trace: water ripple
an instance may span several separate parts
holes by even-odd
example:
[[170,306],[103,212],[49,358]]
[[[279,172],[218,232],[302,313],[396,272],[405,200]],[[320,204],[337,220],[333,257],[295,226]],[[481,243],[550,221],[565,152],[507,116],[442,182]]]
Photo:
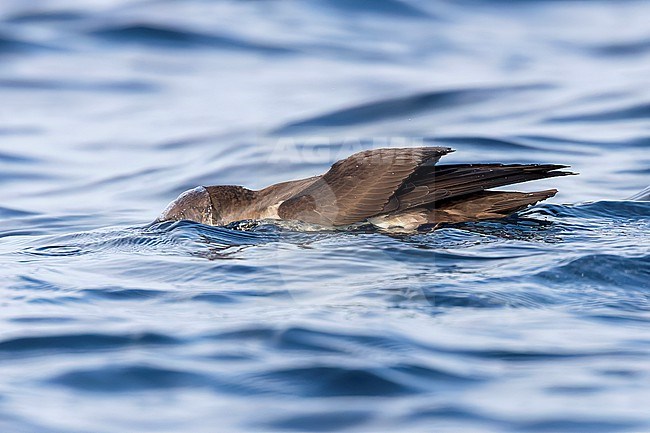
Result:
[[80,390],[98,392],[129,392],[149,390],[172,389],[186,387],[202,387],[209,386],[209,378],[199,374],[147,365],[131,365],[129,366],[109,366],[98,369],[72,371],[53,378],[48,382]]
[[310,118],[289,123],[273,131],[274,134],[285,134],[296,132],[307,131],[323,127],[335,127],[350,126],[379,121],[397,117],[404,118],[428,111],[437,110],[445,110],[479,103],[520,93],[545,90],[549,85],[541,84],[531,84],[529,85],[493,87],[422,92],[412,95],[376,101],[326,113]]
[[40,79],[4,78],[0,80],[0,88],[10,89],[15,91],[20,90],[45,91],[70,91],[93,92],[107,92],[112,93],[116,92],[137,93],[146,93],[158,91],[160,87],[151,82],[135,81],[108,81],[86,82],[77,80],[73,81]]
[[74,351],[103,350],[119,350],[128,346],[136,346],[170,344],[177,343],[174,339],[168,336],[150,333],[129,335],[112,335],[87,333],[89,334],[57,335],[26,337],[0,340],[0,353],[7,355],[24,355],[29,351],[33,355],[45,356],[48,352],[54,353]]
[[88,34],[115,43],[129,43],[155,47],[184,49],[191,48],[208,48],[241,51],[248,51],[269,54],[285,54],[292,53],[291,49],[258,42],[248,41],[228,36],[201,33],[183,29],[163,26],[158,24],[137,23],[118,26],[108,26],[94,30]]
[[650,118],[650,104],[637,104],[639,105],[628,106],[610,110],[604,110],[597,112],[554,117],[547,120],[550,122],[605,122],[610,121],[633,120],[646,119]]

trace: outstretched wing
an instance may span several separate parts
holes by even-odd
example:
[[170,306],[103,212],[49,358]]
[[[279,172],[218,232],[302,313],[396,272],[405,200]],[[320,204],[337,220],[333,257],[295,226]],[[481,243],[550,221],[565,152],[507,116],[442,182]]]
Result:
[[383,212],[394,194],[406,179],[413,174],[418,167],[433,165],[444,155],[454,150],[449,148],[435,147],[423,147],[419,148],[392,148],[363,151],[335,163],[328,172],[306,188],[282,203],[278,210],[279,216],[284,219],[293,219],[318,224],[340,226],[356,223]]
[[575,174],[558,170],[568,167],[563,165],[541,164],[455,164],[419,168],[400,188],[395,194],[398,205],[396,210],[404,210],[420,206],[430,206],[440,202],[458,197],[468,196],[492,188],[535,180]]

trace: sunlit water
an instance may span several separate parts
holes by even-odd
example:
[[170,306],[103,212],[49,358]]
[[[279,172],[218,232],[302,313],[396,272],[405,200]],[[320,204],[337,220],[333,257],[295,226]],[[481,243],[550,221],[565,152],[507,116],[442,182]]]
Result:
[[[0,12],[0,432],[203,432],[340,431],[363,432],[650,432],[650,202],[625,200],[634,195],[648,199],[650,179],[650,3],[638,2],[317,0],[310,1],[2,1]],[[471,224],[408,236],[391,236],[367,231],[307,233],[264,223],[215,228],[188,222],[149,224],[177,193],[200,184],[241,184],[253,188],[322,172],[336,159],[369,147],[424,144],[452,146],[458,151],[445,159],[454,162],[542,162],[570,164],[580,175],[524,185],[524,190],[559,188],[556,198],[503,222]]]

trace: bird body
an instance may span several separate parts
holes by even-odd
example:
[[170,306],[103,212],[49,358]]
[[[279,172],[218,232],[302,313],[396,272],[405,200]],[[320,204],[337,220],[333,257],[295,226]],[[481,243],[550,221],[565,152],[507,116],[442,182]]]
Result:
[[329,228],[343,228],[362,223],[370,223],[382,229],[414,230],[422,226],[502,218],[556,194],[556,189],[530,193],[493,191],[487,189],[528,181],[566,175],[573,173],[558,170],[567,166],[547,164],[465,164],[436,165],[440,158],[454,150],[444,147],[378,149],[363,151],[335,163],[325,174],[308,178],[280,183],[255,191],[239,186],[213,186],[199,187],[184,193],[167,207],[157,221],[188,219],[211,225],[223,225],[242,220],[276,220],[299,221]]

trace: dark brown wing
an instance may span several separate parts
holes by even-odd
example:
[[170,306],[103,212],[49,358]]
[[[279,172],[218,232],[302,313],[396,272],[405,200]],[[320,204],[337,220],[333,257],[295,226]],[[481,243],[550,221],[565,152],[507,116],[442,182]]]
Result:
[[435,164],[443,156],[453,149],[436,147],[423,147],[421,148],[399,148],[379,149],[360,152],[334,164],[328,172],[297,194],[283,203],[278,210],[279,216],[284,219],[293,219],[318,224],[340,226],[352,224],[385,211],[385,207],[404,181],[410,177],[418,167]]
[[442,201],[473,194],[492,188],[534,180],[574,174],[570,172],[556,171],[567,167],[562,165],[541,164],[457,164],[455,165],[443,165],[432,167],[423,167],[417,170],[400,188],[395,195],[398,202],[397,210],[403,210],[420,206],[428,206],[437,204]]

